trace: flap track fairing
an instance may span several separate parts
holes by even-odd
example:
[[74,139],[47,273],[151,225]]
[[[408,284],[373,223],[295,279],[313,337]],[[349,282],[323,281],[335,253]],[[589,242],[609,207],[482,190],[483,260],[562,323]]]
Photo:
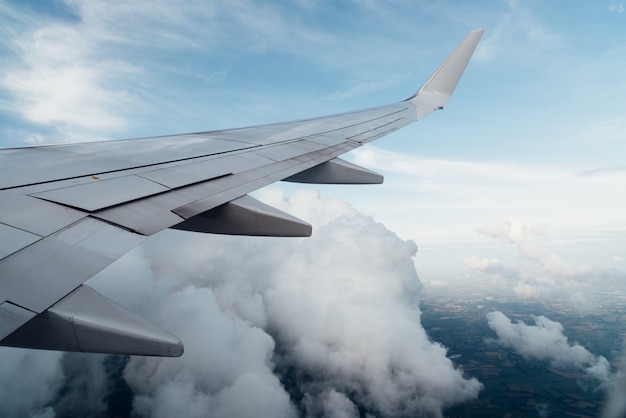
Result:
[[32,319],[1,341],[1,345],[17,347],[78,352],[86,352],[154,356],[178,357],[183,354],[183,343],[174,336],[101,295],[87,285],[81,285],[50,308]]
[[312,229],[311,225],[295,217],[263,203],[247,195],[210,210],[191,217],[171,228],[176,229],[197,232],[233,235],[285,237],[307,237],[311,235]]
[[383,176],[370,170],[348,162],[339,158],[335,158],[296,174],[286,178],[282,181],[301,183],[330,184],[348,184],[352,185],[361,184],[379,184],[383,183]]

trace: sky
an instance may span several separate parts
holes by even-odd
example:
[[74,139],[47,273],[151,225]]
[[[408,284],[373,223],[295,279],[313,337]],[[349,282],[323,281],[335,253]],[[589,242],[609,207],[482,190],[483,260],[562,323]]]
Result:
[[[228,397],[250,388],[267,388],[273,395],[258,396],[285,414],[351,413],[367,399],[367,407],[385,417],[399,414],[390,405],[403,405],[405,410],[436,415],[444,406],[476,397],[481,383],[463,378],[445,359],[445,349],[425,337],[416,303],[422,289],[478,283],[511,293],[522,299],[559,298],[586,312],[601,305],[592,292],[621,286],[626,276],[626,224],[624,220],[626,168],[626,15],[623,1],[438,1],[380,0],[354,1],[145,1],[111,2],[91,0],[13,1],[0,1],[0,147],[154,136],[237,127],[319,116],[394,102],[411,96],[470,29],[486,29],[482,40],[446,109],[344,157],[385,175],[383,186],[304,186],[278,183],[255,195],[314,224],[314,236],[309,240],[264,241],[165,233],[155,237],[93,280],[98,290],[165,326],[169,318],[159,311],[173,311],[170,328],[183,327],[193,313],[223,341],[205,341],[192,329],[181,332],[189,354],[180,374],[166,361],[132,359],[126,376],[137,396],[133,407],[141,415],[175,412],[174,395],[194,386],[202,389],[188,403],[229,413]],[[108,379],[98,368],[103,361],[51,353],[7,351],[0,375],[11,376],[13,365],[28,359],[44,366],[50,381],[38,396],[13,402],[15,415],[52,416],[63,406],[48,407],[57,389],[72,382],[69,357],[100,377],[91,379],[105,385]],[[379,301],[372,323],[398,323],[371,354],[343,339],[342,329],[329,329],[326,319],[340,317],[346,325],[358,322],[362,299]],[[440,387],[449,390],[450,397],[420,389],[421,407],[409,403],[406,382],[425,388],[435,384],[413,376],[425,366],[390,348],[404,325],[415,334],[398,346],[419,348],[420,354],[442,369]],[[298,386],[303,400],[296,406],[276,377],[280,368],[309,376]],[[213,352],[228,353],[223,364],[234,365],[237,358],[250,357],[249,363],[221,369],[218,361],[207,369],[222,379],[197,371],[209,344]],[[352,251],[340,268],[329,267],[336,254],[322,242],[350,230],[356,246],[337,238],[337,245]],[[376,275],[362,268],[363,260],[380,260],[369,269],[386,276],[395,291],[382,296]],[[282,300],[302,292],[312,295],[302,312]],[[325,299],[335,292],[346,292],[345,311]],[[336,272],[346,285],[324,281],[326,268]],[[377,371],[403,369],[411,378],[389,374],[379,381]],[[357,329],[354,340],[371,341],[372,329]],[[360,356],[379,359],[379,363],[358,367]],[[120,277],[134,277],[132,298]],[[323,318],[311,324],[297,320],[298,315]],[[590,353],[585,364],[589,368],[602,360]],[[165,251],[172,242],[191,253]],[[181,276],[159,260],[167,256]],[[498,317],[488,321],[506,328],[507,322]],[[194,248],[210,248],[205,260]],[[296,317],[291,324],[281,323],[281,316]],[[236,342],[248,341],[251,353]]]

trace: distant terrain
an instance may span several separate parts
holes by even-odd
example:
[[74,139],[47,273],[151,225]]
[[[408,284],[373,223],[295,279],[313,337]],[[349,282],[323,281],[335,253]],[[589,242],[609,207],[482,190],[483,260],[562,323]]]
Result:
[[426,289],[421,302],[422,324],[432,339],[439,342],[448,348],[449,358],[469,376],[476,377],[485,386],[477,400],[450,408],[445,412],[447,417],[527,417],[531,416],[594,417],[601,413],[608,392],[598,382],[585,376],[582,371],[556,367],[545,361],[526,360],[512,349],[503,347],[497,342],[495,333],[489,328],[486,316],[489,311],[499,310],[512,319],[532,323],[533,316],[542,315],[562,324],[566,336],[571,343],[577,342],[594,354],[606,357],[614,371],[619,367],[625,333],[626,297],[618,291],[598,295],[604,302],[598,311],[587,313],[576,312],[569,304],[556,301],[546,302],[516,302],[513,297],[499,297],[487,296],[484,292],[467,289],[463,292]]

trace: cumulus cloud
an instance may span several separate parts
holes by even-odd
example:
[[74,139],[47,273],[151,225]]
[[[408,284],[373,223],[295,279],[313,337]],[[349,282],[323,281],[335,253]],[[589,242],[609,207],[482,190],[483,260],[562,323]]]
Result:
[[612,383],[614,376],[608,361],[605,357],[594,355],[578,343],[570,343],[565,335],[562,325],[543,316],[533,317],[535,325],[528,325],[521,321],[513,322],[501,312],[494,311],[487,314],[488,326],[497,333],[499,343],[504,346],[512,348],[526,359],[530,359],[550,362],[555,367],[573,369],[583,371],[587,377],[597,380],[605,385]]
[[304,405],[307,416],[317,416],[343,418],[356,418],[360,416],[356,405],[345,395],[333,389],[331,389],[314,398],[308,394],[305,394]]
[[165,326],[175,331],[186,343],[185,355],[180,359],[132,358],[125,372],[126,379],[135,393],[134,406],[135,412],[142,416],[168,417],[177,416],[200,417],[209,414],[219,417],[240,416],[294,416],[294,410],[278,379],[272,372],[271,358],[275,343],[267,333],[243,320],[224,316],[211,289],[188,286],[171,294],[164,300],[153,299],[154,307],[162,312]]

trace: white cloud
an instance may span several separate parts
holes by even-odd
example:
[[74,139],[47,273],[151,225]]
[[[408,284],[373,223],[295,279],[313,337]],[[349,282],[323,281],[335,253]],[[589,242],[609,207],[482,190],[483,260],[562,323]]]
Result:
[[536,54],[538,50],[553,48],[561,43],[561,36],[552,28],[540,19],[526,2],[514,0],[507,0],[507,9],[500,14],[497,23],[487,33],[477,52],[477,59],[487,61],[492,61],[497,57],[513,52],[517,55],[517,59],[527,59]]
[[138,395],[134,401],[135,411],[143,416],[178,416],[201,417],[210,412],[212,416],[226,417],[233,416],[294,416],[295,412],[279,381],[272,373],[271,357],[274,347],[274,340],[263,331],[238,318],[230,318],[223,314],[211,289],[189,286],[171,294],[166,300],[152,300],[163,313],[164,325],[174,330],[186,343],[185,355],[179,359],[144,358],[138,357],[132,359],[125,372],[126,379]]
[[487,314],[489,327],[496,332],[500,344],[513,349],[525,358],[550,362],[554,367],[578,370],[584,372],[587,377],[597,380],[607,388],[612,383],[614,376],[606,357],[594,355],[578,343],[569,343],[568,339],[564,334],[564,330],[561,324],[542,316],[533,317],[536,325],[528,325],[521,321],[513,323],[507,316],[497,310]]

